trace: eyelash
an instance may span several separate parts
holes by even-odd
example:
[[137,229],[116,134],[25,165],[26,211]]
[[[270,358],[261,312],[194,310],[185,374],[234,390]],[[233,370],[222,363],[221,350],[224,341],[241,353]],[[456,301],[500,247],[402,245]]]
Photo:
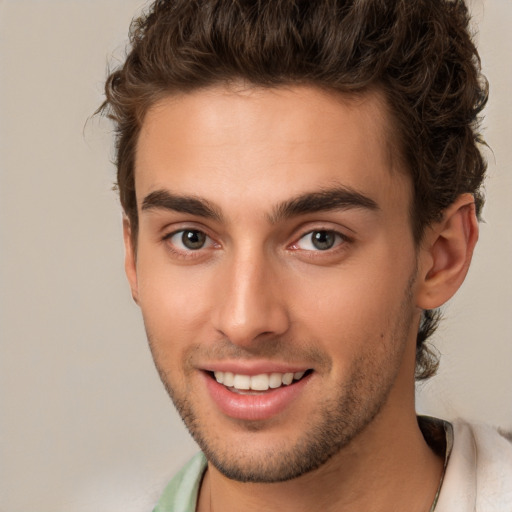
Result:
[[[194,228],[184,228],[172,232],[164,236],[162,240],[166,243],[167,248],[172,252],[174,256],[184,259],[196,258],[201,254],[204,249],[211,247],[219,246],[221,245],[215,243],[211,237],[206,234],[203,230]],[[181,245],[183,245],[183,237],[186,233],[194,233],[204,235],[205,241],[208,245],[207,247],[203,246],[196,249],[186,248],[188,247],[178,248],[176,247],[176,243],[171,240],[178,235],[181,235]]]
[[[319,228],[310,230],[302,234],[288,249],[294,251],[299,251],[311,258],[321,257],[324,255],[336,253],[344,247],[346,243],[352,242],[351,238],[333,229]],[[203,230],[194,228],[184,228],[172,232],[164,236],[162,240],[165,242],[168,249],[176,257],[183,259],[188,259],[197,258],[204,254],[204,249],[219,248],[220,244],[217,243],[207,234]],[[334,236],[333,246],[322,249],[302,249],[299,245],[301,240],[319,233],[326,234]],[[183,245],[183,236],[187,233],[195,233],[205,236],[205,246],[204,244],[196,249],[192,249]],[[181,235],[181,240],[172,242],[172,238]],[[178,248],[176,244],[181,244],[183,248]],[[310,245],[314,244],[311,240]]]
[[[301,250],[306,251],[312,253],[331,253],[336,250],[339,246],[351,241],[351,239],[345,235],[335,230],[329,229],[314,229],[307,232],[300,236],[297,241],[291,247],[292,250]],[[298,246],[301,240],[306,239],[306,237],[310,237],[310,245],[314,246],[314,242],[312,238],[314,234],[322,234],[332,236],[334,236],[333,245],[324,249],[317,248],[315,249],[302,249]]]

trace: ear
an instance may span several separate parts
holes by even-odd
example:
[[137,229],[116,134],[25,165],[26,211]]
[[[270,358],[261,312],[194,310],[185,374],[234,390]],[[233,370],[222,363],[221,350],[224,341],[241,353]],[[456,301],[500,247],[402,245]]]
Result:
[[123,216],[123,234],[125,250],[125,271],[131,290],[133,299],[138,305],[138,289],[136,265],[136,256],[130,221],[126,216]]
[[463,283],[470,265],[474,248],[478,239],[478,224],[475,211],[474,197],[470,194],[462,194],[452,205],[445,210],[442,220],[428,227],[421,244],[418,265],[418,271],[417,306],[422,309],[434,309],[440,306],[450,299]]

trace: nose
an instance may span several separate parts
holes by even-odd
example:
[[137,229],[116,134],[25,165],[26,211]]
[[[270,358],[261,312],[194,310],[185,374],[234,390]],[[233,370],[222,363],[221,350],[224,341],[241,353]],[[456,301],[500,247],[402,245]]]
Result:
[[289,326],[289,319],[287,309],[284,302],[284,295],[277,269],[261,255],[254,255],[236,256],[225,262],[218,276],[218,294],[219,298],[213,314],[213,321],[217,330],[232,343],[241,346],[248,348],[260,339],[281,336],[286,332]]

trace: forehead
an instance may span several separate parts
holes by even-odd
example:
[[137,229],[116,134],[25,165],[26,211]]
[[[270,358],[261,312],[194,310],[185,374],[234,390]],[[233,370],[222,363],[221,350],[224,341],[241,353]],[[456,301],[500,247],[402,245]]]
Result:
[[307,191],[342,186],[361,192],[375,199],[379,198],[409,203],[410,184],[406,174],[395,169],[390,137],[391,123],[383,96],[376,91],[347,96],[323,91],[310,86],[298,86],[271,88],[217,86],[185,94],[163,98],[147,112],[139,137],[136,155],[135,178],[139,208],[144,196],[156,190],[166,189],[176,193],[200,196],[221,204],[233,205],[243,196],[245,209],[251,205],[259,208],[265,202],[278,202]]

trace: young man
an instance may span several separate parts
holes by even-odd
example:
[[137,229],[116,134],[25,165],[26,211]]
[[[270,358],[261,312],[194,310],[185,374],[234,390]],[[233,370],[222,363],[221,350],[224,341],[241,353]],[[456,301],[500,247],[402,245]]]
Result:
[[155,511],[411,511],[504,511],[512,508],[512,447],[497,433],[487,428],[415,417],[413,381],[433,375],[437,362],[425,342],[437,323],[436,309],[455,293],[465,278],[478,234],[477,217],[483,202],[480,189],[486,167],[479,151],[478,116],[486,101],[485,81],[480,77],[478,56],[468,34],[468,13],[462,1],[432,0],[324,0],[314,1],[159,0],[131,28],[131,50],[123,66],[108,77],[105,108],[117,125],[118,184],[125,216],[126,271],[134,299],[141,308],[152,353],[164,385],[202,452],[168,485]]

